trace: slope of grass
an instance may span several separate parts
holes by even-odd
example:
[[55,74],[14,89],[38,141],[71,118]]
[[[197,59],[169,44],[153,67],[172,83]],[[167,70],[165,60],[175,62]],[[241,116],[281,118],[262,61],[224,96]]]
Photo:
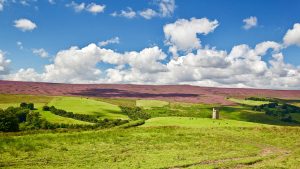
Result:
[[256,106],[264,104],[267,104],[271,102],[267,101],[260,101],[248,100],[240,99],[232,98],[227,99],[229,100],[236,103],[247,105],[252,106]]
[[165,101],[157,100],[136,100],[136,106],[138,107],[142,107],[147,109],[150,108],[157,107],[161,107],[169,105],[169,102]]
[[136,106],[136,101],[135,99],[131,99],[127,98],[126,99],[122,98],[95,98],[93,99],[98,100],[104,102],[105,102],[119,106],[132,107]]
[[138,128],[120,129],[115,129],[94,131],[63,133],[46,133],[30,135],[16,136],[4,134],[0,134],[0,166],[4,168],[31,168],[29,169],[41,168],[45,169],[50,168],[120,168],[124,169],[141,168],[217,168],[283,168],[296,169],[300,164],[299,158],[300,156],[299,138],[300,128],[282,127],[227,127],[193,128],[169,127],[136,127]]
[[54,99],[47,105],[51,106],[55,106],[57,108],[73,112],[73,113],[84,114],[98,115],[102,117],[103,118],[116,118],[127,119],[128,117],[124,115],[120,114],[121,112],[120,108],[116,105],[91,99],[86,98],[74,97],[58,97]]
[[42,118],[46,119],[47,121],[51,123],[66,124],[82,124],[91,125],[92,123],[82,121],[70,118],[60,116],[50,113],[52,112],[46,111],[39,111],[40,115],[41,113]]
[[260,112],[251,110],[251,107],[239,106],[225,106],[220,109],[220,114],[222,118],[231,119],[235,120],[252,122],[265,124],[280,125],[296,125],[290,123],[284,122],[279,119],[275,117],[266,115],[264,112]]
[[200,118],[182,117],[156,117],[158,118],[154,118],[147,120],[143,127],[156,126],[171,126],[190,127],[194,128],[205,127],[247,127],[262,126],[262,124],[256,123],[247,122],[232,120],[224,119],[216,120],[205,118]]

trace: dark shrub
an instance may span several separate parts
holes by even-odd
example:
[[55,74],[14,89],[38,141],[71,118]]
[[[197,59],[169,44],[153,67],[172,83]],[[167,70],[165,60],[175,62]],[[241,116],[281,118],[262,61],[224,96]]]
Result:
[[50,109],[50,107],[45,105],[45,107],[44,105],[42,109],[44,110],[42,111],[49,111]]
[[0,131],[9,132],[18,131],[19,129],[18,119],[15,114],[11,113],[13,112],[9,112],[3,111],[1,108],[0,113]]

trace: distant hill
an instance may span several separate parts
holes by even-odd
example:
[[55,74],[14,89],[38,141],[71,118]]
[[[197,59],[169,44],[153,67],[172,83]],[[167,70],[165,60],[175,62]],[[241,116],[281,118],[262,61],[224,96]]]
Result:
[[19,94],[42,95],[53,95],[60,96],[58,95],[73,96],[96,97],[121,98],[132,98],[155,99],[176,101],[198,103],[196,102],[205,103],[216,103],[226,105],[235,104],[225,98],[232,97],[243,98],[252,96],[263,97],[273,97],[285,99],[300,99],[300,90],[279,90],[259,89],[237,88],[226,88],[204,87],[185,85],[143,85],[121,84],[67,84],[53,83],[31,82],[7,81],[0,81],[0,94]]

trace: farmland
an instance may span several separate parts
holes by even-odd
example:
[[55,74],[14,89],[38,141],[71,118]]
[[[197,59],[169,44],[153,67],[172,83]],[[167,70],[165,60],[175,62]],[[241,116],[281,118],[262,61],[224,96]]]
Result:
[[[268,115],[263,111],[253,111],[253,106],[268,104],[268,101],[245,100],[240,97],[231,97],[226,100],[232,104],[226,105],[215,103],[208,104],[200,102],[197,103],[143,98],[120,98],[69,96],[10,94],[0,94],[0,108],[5,109],[11,106],[18,107],[22,102],[34,103],[34,112],[39,112],[41,118],[52,124],[58,124],[55,129],[23,130],[16,132],[0,132],[0,167],[7,168],[132,168],[296,168],[300,165],[299,130],[300,115],[296,113],[292,113],[293,122],[283,121],[278,117]],[[115,126],[108,125],[101,127],[102,122],[98,124],[94,122],[84,121],[80,119],[76,119],[72,116],[62,116],[45,109],[45,106],[52,107],[88,117],[95,117],[99,120],[109,119],[114,120],[121,119],[130,122]],[[128,115],[122,111],[122,107],[128,107],[128,110],[134,110],[138,113],[147,114],[146,119],[131,120]],[[221,119],[217,120],[211,119],[211,112],[213,107],[219,107]],[[297,99],[285,99],[285,103],[298,103]],[[94,126],[100,125],[100,128],[80,128],[86,126]],[[133,109],[138,106],[141,109]],[[73,128],[67,127],[73,124]]]

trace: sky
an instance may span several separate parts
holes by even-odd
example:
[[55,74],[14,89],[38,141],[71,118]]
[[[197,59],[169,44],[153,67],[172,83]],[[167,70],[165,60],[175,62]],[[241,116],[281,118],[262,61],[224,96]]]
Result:
[[187,1],[179,0],[73,0],[0,0],[0,80],[34,81],[64,83],[102,83],[125,84],[185,84],[202,86],[225,87],[264,88],[275,89],[300,89],[300,1],[294,0],[242,0],[191,0]]

